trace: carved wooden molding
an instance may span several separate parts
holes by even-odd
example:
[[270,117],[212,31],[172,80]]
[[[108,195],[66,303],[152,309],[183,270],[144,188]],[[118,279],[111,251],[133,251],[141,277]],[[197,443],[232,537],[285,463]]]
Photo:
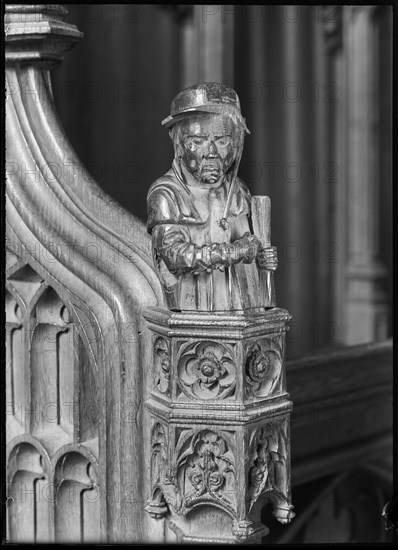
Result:
[[[78,438],[71,441],[67,432],[56,430],[60,437],[50,437],[50,427],[44,423],[39,436],[10,419],[7,435],[12,442],[10,453],[18,441],[41,441],[51,460],[64,444],[71,445],[70,452],[77,452],[84,447],[97,449],[100,516],[95,533],[77,535],[80,541],[130,541],[142,539],[140,488],[141,457],[136,453],[137,443],[142,437],[142,426],[139,422],[141,395],[141,354],[139,341],[147,338],[141,327],[140,312],[143,306],[163,304],[162,292],[153,268],[148,235],[142,222],[127,212],[101,190],[79,161],[60,125],[54,108],[50,71],[82,35],[74,26],[64,21],[66,9],[57,5],[7,5],[5,18],[7,78],[7,213],[8,281],[14,305],[10,305],[10,339],[14,339],[21,327],[21,315],[42,282],[52,288],[66,306],[80,336],[86,359],[79,359],[83,385],[88,391],[91,385],[87,361],[94,356],[99,394],[92,397],[100,411],[97,425],[81,418]],[[60,329],[43,328],[38,344],[44,345],[43,335],[48,330],[67,335],[68,318],[61,310],[61,317],[50,321]],[[105,504],[110,493],[108,487],[134,492],[136,498],[115,497],[110,507]],[[26,381],[34,371],[34,357],[28,349],[24,363]],[[29,401],[23,381],[18,399]],[[52,373],[56,363],[56,353],[47,366]],[[37,381],[43,367],[39,369],[32,379]],[[76,352],[77,339],[70,343]],[[60,538],[69,537],[67,528]],[[79,387],[73,387],[73,395],[77,395]],[[43,318],[42,328],[49,325]],[[54,526],[54,516],[48,520]],[[54,531],[48,535],[53,541]]]

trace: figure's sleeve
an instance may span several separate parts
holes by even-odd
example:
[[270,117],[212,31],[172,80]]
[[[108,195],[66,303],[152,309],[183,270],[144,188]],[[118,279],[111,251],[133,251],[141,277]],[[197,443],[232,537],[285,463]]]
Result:
[[151,233],[153,228],[158,225],[163,224],[172,223],[178,220],[179,216],[179,212],[177,207],[175,198],[171,191],[159,186],[155,191],[148,193],[147,208],[148,212],[147,227],[148,232]]
[[195,245],[190,239],[189,232],[182,226],[174,224],[161,224],[153,228],[152,235],[153,246],[157,255],[162,258],[170,272],[178,276],[185,272],[195,272],[208,271],[225,266],[230,265],[231,261],[228,244],[222,243],[205,244],[201,246]]
[[247,233],[233,243],[208,243],[198,246],[191,241],[188,230],[183,226],[175,224],[161,224],[153,228],[152,235],[152,241],[155,254],[163,260],[168,270],[173,274],[177,276],[187,272],[198,273],[204,271],[210,272],[215,269],[222,270],[226,267],[240,262],[251,263],[255,258],[257,253],[256,242],[256,237]]

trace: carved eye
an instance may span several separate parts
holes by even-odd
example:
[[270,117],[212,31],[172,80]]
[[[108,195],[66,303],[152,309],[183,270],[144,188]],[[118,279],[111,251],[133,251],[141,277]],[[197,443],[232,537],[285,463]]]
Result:
[[228,136],[222,136],[216,139],[218,147],[219,146],[224,147],[230,144],[231,140],[232,139]]
[[193,149],[203,144],[204,140],[204,138],[202,137],[193,137],[189,139],[187,143],[189,148]]

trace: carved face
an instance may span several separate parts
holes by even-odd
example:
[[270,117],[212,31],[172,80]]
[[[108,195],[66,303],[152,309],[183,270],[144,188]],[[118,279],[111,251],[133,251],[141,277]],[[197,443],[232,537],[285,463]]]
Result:
[[221,115],[208,114],[210,115],[201,115],[195,119],[190,118],[182,122],[180,138],[181,156],[184,163],[189,172],[198,180],[202,183],[213,184],[219,181],[222,176],[226,173],[233,163],[237,154],[238,142],[238,132],[236,127],[229,117]]

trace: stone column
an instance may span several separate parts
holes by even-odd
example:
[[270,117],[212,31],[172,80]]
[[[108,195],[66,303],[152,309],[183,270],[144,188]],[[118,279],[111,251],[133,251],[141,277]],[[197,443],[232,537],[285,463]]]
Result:
[[348,113],[347,172],[348,195],[347,200],[347,220],[348,263],[346,272],[347,280],[347,307],[346,344],[357,344],[387,338],[387,306],[382,284],[387,274],[378,257],[379,249],[378,238],[379,234],[378,197],[380,187],[379,174],[379,136],[378,51],[377,30],[375,18],[375,7],[369,6],[346,7],[345,33],[347,62],[346,69]]
[[181,27],[181,89],[202,82],[222,82],[233,85],[234,41],[234,28],[235,6],[227,5],[194,5],[185,15]]

